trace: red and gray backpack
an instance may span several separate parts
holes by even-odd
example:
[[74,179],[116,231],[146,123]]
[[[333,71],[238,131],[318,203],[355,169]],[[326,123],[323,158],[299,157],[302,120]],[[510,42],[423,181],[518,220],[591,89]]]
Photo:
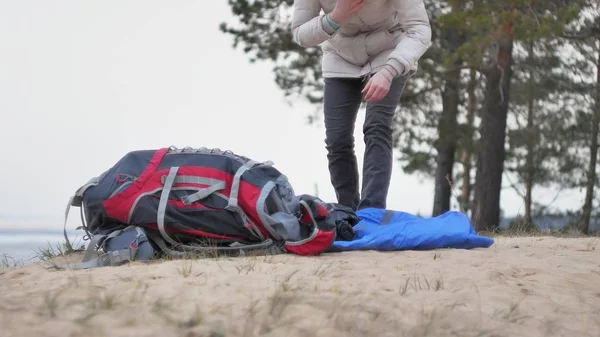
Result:
[[[141,150],[128,153],[112,167],[77,190],[68,205],[66,217],[71,206],[81,207],[82,227],[90,241],[80,268],[115,265],[128,261],[150,259],[158,252],[174,257],[205,250],[231,252],[244,252],[254,250],[281,253],[287,252],[302,255],[314,255],[324,252],[331,246],[342,223],[352,225],[358,222],[353,212],[335,204],[328,204],[310,195],[296,195],[287,178],[270,163],[260,163],[234,153],[217,149],[164,148],[155,150]],[[94,259],[94,252],[100,252]]]

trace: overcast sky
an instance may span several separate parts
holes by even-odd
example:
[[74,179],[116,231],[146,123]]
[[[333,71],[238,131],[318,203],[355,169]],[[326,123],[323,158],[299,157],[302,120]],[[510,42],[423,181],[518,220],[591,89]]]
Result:
[[[258,160],[273,160],[277,168],[287,175],[298,193],[312,193],[317,182],[321,198],[335,201],[329,181],[322,125],[309,126],[304,118],[316,108],[300,100],[287,102],[274,82],[270,64],[250,64],[243,52],[232,49],[230,38],[219,31],[218,24],[232,18],[225,0],[197,1],[115,0],[111,1],[69,0],[0,0],[0,159],[0,226],[11,224],[60,227],[64,209],[70,195],[90,178],[100,174],[129,151],[167,146],[217,147],[231,150]],[[391,209],[430,215],[434,184],[406,175],[396,163],[387,206]],[[511,190],[503,194],[502,205],[508,215],[522,212],[522,202]],[[357,151],[361,162],[364,149],[362,138],[363,110],[356,128]],[[567,207],[578,207],[582,201],[580,195],[568,195],[557,202]],[[78,223],[75,213],[70,222]]]

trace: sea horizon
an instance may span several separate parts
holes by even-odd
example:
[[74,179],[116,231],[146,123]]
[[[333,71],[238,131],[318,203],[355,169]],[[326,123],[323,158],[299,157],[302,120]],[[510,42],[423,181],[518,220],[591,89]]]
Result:
[[[40,252],[46,250],[51,249],[56,252],[65,245],[65,241],[64,234],[62,229],[54,228],[0,228],[0,265],[6,264],[11,265],[17,264],[17,265],[34,263],[39,261]],[[80,246],[84,244],[83,238],[84,232],[80,230],[67,230],[67,235],[72,245]]]

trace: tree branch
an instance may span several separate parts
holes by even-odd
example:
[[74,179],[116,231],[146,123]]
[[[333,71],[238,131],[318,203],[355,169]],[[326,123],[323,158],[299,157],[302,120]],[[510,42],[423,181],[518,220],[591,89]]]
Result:
[[524,194],[512,180],[511,180],[509,175],[505,172],[504,174],[508,181],[510,185],[521,198],[525,199],[525,195]]

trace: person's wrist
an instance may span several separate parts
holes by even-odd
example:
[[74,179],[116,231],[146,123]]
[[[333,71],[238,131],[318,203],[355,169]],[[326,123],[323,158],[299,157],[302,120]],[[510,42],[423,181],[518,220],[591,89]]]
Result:
[[392,74],[389,69],[385,68],[382,68],[379,72],[378,70],[378,74],[386,80],[389,85],[392,82],[394,78],[393,72]]
[[345,17],[339,13],[335,8],[330,14],[330,17],[336,24],[340,25],[345,19]]
[[326,20],[328,25],[335,31],[337,31],[340,27],[340,25],[332,19],[330,14],[327,14],[325,17]]
[[391,65],[390,64],[386,64],[383,68],[383,70],[385,70],[394,78],[398,77],[399,75],[398,71]]
[[398,60],[394,58],[390,58],[387,62],[386,67],[388,67],[392,69],[396,72],[397,75],[395,77],[402,75],[404,75],[405,70],[405,66]]

